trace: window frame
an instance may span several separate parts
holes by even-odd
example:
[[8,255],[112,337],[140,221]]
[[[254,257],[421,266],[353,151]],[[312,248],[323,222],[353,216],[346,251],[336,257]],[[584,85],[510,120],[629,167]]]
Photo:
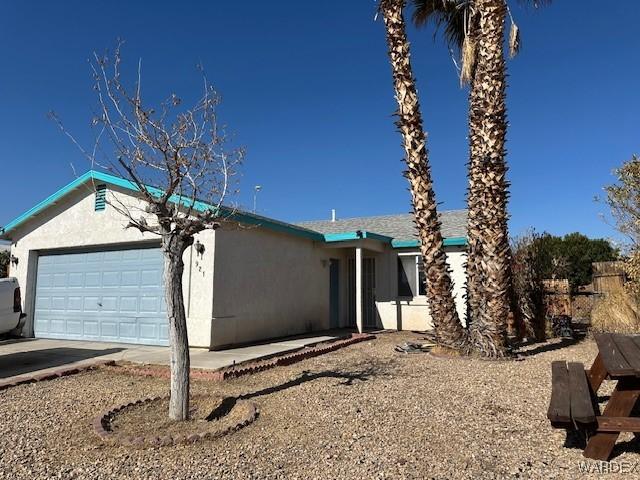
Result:
[[[414,257],[415,280],[415,284],[409,286],[416,289],[412,290],[417,293],[411,298],[425,297],[427,292],[421,293],[421,291],[424,287],[426,289],[426,285],[422,287],[420,279],[421,278],[420,261],[422,257],[421,253],[418,251],[409,251],[405,252],[398,252],[398,258],[403,257]],[[401,297],[398,295],[399,298],[408,298],[410,297],[403,296]]]

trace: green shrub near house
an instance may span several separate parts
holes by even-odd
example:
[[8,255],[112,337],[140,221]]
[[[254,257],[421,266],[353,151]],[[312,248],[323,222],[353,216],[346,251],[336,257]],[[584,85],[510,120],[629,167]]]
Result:
[[7,250],[0,250],[0,278],[4,278],[8,276],[8,270],[10,258],[10,252]]

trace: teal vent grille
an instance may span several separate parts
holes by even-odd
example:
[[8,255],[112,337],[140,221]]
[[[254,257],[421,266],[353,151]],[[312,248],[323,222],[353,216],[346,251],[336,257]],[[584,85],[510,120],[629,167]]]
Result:
[[104,211],[106,207],[106,184],[96,185],[95,202],[95,211]]

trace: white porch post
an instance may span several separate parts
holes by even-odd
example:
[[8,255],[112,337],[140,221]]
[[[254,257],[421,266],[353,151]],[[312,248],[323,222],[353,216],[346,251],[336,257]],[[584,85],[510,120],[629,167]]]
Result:
[[355,290],[356,322],[357,328],[359,333],[363,333],[363,316],[362,293],[362,248],[358,247],[355,250]]

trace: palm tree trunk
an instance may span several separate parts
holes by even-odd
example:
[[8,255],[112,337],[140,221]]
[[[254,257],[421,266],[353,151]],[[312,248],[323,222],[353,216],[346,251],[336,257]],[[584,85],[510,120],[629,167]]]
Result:
[[459,320],[452,291],[452,284],[446,259],[437,211],[426,146],[426,136],[423,129],[418,97],[410,61],[410,52],[403,13],[406,0],[381,0],[380,7],[384,19],[389,58],[392,68],[396,98],[398,107],[396,124],[403,137],[407,167],[405,174],[410,184],[415,221],[419,234],[426,280],[427,297],[437,340],[440,344],[453,348],[462,348],[466,343],[466,333]]
[[503,0],[473,0],[479,19],[477,34],[477,59],[470,97],[470,144],[469,233],[468,288],[472,320],[469,331],[472,343],[486,356],[499,357],[505,354],[507,335],[507,323],[510,306],[509,290],[510,282],[510,256],[507,209],[508,183],[506,179],[505,144],[507,127],[506,116],[506,73],[503,49],[506,6]]
[[183,253],[190,243],[174,234],[166,233],[162,239],[164,259],[165,300],[169,323],[170,351],[170,390],[169,413],[170,419],[179,421],[188,420],[189,416],[189,387],[190,361],[187,332],[186,315],[184,305],[182,281],[184,268]]
[[[468,119],[469,127],[469,148],[467,207],[467,236],[468,240],[466,269],[468,314],[467,319],[467,328],[471,328],[472,320],[478,317],[483,307],[482,302],[483,298],[482,291],[483,280],[482,257],[482,245],[483,209],[481,199],[482,184],[479,177],[481,171],[480,164],[478,127],[480,123],[477,113],[479,112],[478,104],[477,85],[472,76],[470,82]],[[471,28],[468,34],[468,41],[477,42],[477,33],[472,22]]]

